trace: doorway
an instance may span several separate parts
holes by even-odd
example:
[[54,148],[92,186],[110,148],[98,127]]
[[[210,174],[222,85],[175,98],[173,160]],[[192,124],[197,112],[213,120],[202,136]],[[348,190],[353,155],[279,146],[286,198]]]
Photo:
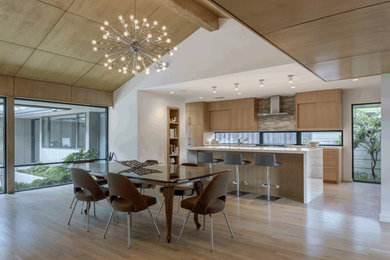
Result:
[[381,103],[368,103],[366,104],[353,104],[352,107],[352,162],[353,180],[357,182],[381,183]]

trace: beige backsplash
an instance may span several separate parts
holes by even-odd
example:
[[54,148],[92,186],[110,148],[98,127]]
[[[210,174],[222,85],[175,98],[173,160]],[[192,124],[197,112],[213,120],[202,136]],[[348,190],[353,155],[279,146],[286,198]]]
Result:
[[[287,112],[289,115],[274,116],[258,117],[258,127],[259,131],[273,131],[296,130],[295,106],[295,96],[280,96],[280,112]],[[270,98],[264,99],[259,99],[258,106],[258,113],[269,113],[270,105]]]

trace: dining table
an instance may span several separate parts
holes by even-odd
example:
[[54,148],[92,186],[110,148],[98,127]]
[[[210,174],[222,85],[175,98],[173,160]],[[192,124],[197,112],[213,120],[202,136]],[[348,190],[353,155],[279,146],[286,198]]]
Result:
[[[121,174],[135,181],[164,187],[163,194],[165,201],[166,225],[166,239],[169,244],[172,238],[172,226],[173,206],[174,192],[175,186],[192,183],[196,193],[199,196],[203,189],[203,183],[214,176],[231,170],[215,167],[211,167],[172,165],[161,165],[161,164],[146,166],[135,170],[117,161],[111,161],[102,160],[86,163],[80,163],[76,165],[69,164],[65,167],[69,168],[73,167],[83,169],[89,172],[90,174],[99,178],[106,177],[108,173],[112,173]],[[199,230],[201,226],[198,219],[198,215],[194,213],[194,223]]]

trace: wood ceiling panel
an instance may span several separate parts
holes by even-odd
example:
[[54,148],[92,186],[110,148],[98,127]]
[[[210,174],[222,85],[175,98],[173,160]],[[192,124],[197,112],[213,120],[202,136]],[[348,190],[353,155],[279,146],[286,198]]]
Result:
[[177,45],[184,40],[190,35],[200,28],[198,26],[192,23],[171,11],[167,7],[161,6],[149,17],[152,20],[157,20],[160,25],[164,25],[167,27],[168,37],[171,39],[173,46]]
[[24,63],[34,50],[35,49],[25,47],[18,45],[13,44],[0,41],[0,74],[5,75],[9,75],[13,76],[19,69]]
[[19,44],[30,47],[36,47],[50,30],[56,23],[64,11],[38,1],[32,0],[28,1],[22,0],[0,0],[0,40],[2,40]]
[[107,69],[100,65],[96,65],[79,80],[73,85],[79,87],[98,89],[106,91],[112,91],[118,88],[123,84],[132,78],[132,74],[123,74],[116,71],[107,71]]
[[379,52],[363,55],[350,57],[328,61],[318,63],[314,64],[308,64],[307,67],[316,74],[328,81],[345,79],[368,76],[381,74],[390,72],[390,50],[385,52]]
[[232,13],[246,24],[250,25],[253,29],[262,34],[273,32],[299,24],[307,22],[328,16],[380,3],[387,2],[387,0],[316,0],[295,0],[291,1],[283,0],[263,0],[259,1],[247,0],[234,1],[228,0],[214,0],[212,1],[220,5],[228,11]]
[[44,2],[46,3],[62,9],[65,10],[69,7],[73,0],[41,0],[39,1]]
[[38,49],[52,52],[86,61],[96,63],[105,56],[102,52],[93,52],[92,47],[91,40],[101,36],[100,26],[96,23],[82,17],[70,13],[66,13],[44,40],[39,47]]
[[385,51],[390,49],[390,3],[387,3],[365,8],[318,20],[265,35],[269,40],[304,64],[314,63],[364,54],[381,51]]
[[[118,16],[121,15],[128,18],[132,14],[134,14],[134,1],[126,0],[102,0],[98,1],[94,0],[76,0],[69,9],[69,11],[82,16],[90,19],[102,24],[106,20],[110,22],[111,24],[116,25],[118,24]],[[136,13],[138,18],[143,18],[148,16],[160,5],[157,3],[153,0],[138,0],[136,3]]]
[[39,80],[65,84],[72,84],[90,69],[95,65],[93,64],[54,54],[36,50],[30,58],[26,63],[16,75],[19,77]]

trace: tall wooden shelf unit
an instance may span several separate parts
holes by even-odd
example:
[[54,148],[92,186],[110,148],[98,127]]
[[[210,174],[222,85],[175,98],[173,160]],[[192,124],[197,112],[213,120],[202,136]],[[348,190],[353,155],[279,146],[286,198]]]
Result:
[[179,108],[173,107],[168,107],[167,110],[167,164],[174,164],[179,165],[180,163],[180,146],[179,142],[180,132],[180,126],[179,121],[180,113]]

